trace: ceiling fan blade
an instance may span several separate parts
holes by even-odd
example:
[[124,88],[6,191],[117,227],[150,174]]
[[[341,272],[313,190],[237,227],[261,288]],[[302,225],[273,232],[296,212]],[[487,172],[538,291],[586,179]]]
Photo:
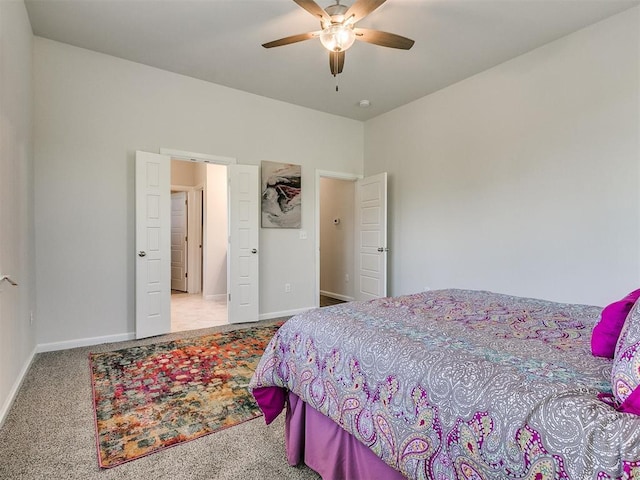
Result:
[[313,0],[292,0],[297,4],[308,12],[315,17],[316,17],[324,24],[331,25],[331,19],[329,15]]
[[354,24],[363,18],[371,13],[375,10],[387,0],[357,0],[347,11],[344,16],[345,19],[348,24]]
[[355,28],[354,31],[356,35],[356,39],[362,41],[381,46],[399,49],[409,50],[415,44],[414,40],[398,35],[381,31],[362,28]]
[[262,45],[265,48],[270,48],[287,45],[307,40],[314,38],[318,36],[320,32],[307,32],[309,33],[300,34],[286,37],[266,43]]
[[340,52],[329,52],[330,69],[333,76],[335,76],[343,71],[344,64],[345,58],[345,50]]

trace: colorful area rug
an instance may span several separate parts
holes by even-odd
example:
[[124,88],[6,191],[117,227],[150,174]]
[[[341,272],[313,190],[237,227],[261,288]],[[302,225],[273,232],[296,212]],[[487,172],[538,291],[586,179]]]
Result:
[[262,415],[246,387],[267,344],[281,324],[276,325],[257,327],[162,343],[128,348],[111,352],[90,354],[99,462],[101,468],[110,468],[158,451],[238,424]]

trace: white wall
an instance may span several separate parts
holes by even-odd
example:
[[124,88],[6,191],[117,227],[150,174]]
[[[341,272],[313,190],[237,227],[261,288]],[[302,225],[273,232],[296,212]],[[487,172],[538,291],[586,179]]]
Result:
[[[59,342],[96,337],[108,339],[134,330],[134,150],[159,151],[160,147],[236,158],[238,163],[258,165],[263,160],[302,164],[303,198],[302,228],[308,232],[307,240],[299,240],[299,230],[265,229],[260,231],[260,313],[267,316],[315,305],[315,271],[314,185],[315,169],[361,173],[363,156],[363,123],[306,109],[37,37],[34,44],[36,231],[38,306],[38,343],[65,346]],[[284,294],[284,283],[292,283],[292,293]]]
[[171,185],[173,186],[194,187],[198,185],[198,168],[199,163],[172,159],[171,162]]
[[4,281],[0,286],[0,426],[4,420],[20,382],[33,356],[35,347],[35,325],[30,325],[30,313],[35,310],[35,277],[33,213],[33,150],[32,127],[32,34],[25,7],[23,2],[0,2],[0,238],[0,274],[7,274],[20,285],[14,288]]
[[[328,294],[335,294],[336,298],[350,300],[354,298],[353,284],[354,270],[354,248],[355,182],[325,177],[320,177],[320,250],[320,290]],[[341,221],[335,225],[333,220],[337,218]],[[344,278],[348,275],[348,281]]]
[[[38,343],[118,336],[134,331],[134,267],[133,156],[136,149],[156,152],[162,147],[238,158],[238,162],[256,165],[263,159],[303,165],[303,228],[309,236],[300,241],[297,229],[261,229],[261,314],[274,315],[312,306],[315,302],[314,169],[362,174],[362,159],[366,156],[365,173],[390,172],[390,293],[397,294],[419,290],[426,286],[479,288],[561,300],[603,304],[637,286],[639,278],[638,53],[638,12],[636,8],[363,124],[39,38],[34,39],[35,175]],[[284,283],[292,284],[292,293],[284,294]],[[21,333],[7,337],[19,343]]]
[[605,304],[640,286],[639,63],[640,59],[639,8],[636,7],[365,123],[365,175],[386,171],[390,173],[390,292],[396,294],[446,287],[472,288],[579,303]]
[[228,233],[227,166],[207,163],[206,168],[206,197],[205,206],[206,221],[205,240],[206,250],[204,259],[205,263],[204,295],[206,299],[217,300],[226,297],[227,289],[227,253]]
[[227,183],[227,169],[225,165],[175,160],[171,160],[171,184],[175,186],[192,187],[200,185],[204,187],[204,212],[205,218],[203,234],[204,238],[203,263],[203,297],[208,300],[226,300],[227,288],[227,250],[228,228]]
[[[187,270],[189,277],[187,284],[188,293],[207,295],[203,291],[202,278],[206,278],[206,272],[203,273],[203,254],[205,253],[203,240],[204,234],[202,222],[202,215],[204,211],[202,200],[206,194],[207,174],[207,163],[199,162],[171,159],[171,188],[179,191],[186,189],[189,204],[188,208],[187,231],[188,237]],[[226,172],[221,173],[226,179]],[[226,244],[223,251],[226,252]]]

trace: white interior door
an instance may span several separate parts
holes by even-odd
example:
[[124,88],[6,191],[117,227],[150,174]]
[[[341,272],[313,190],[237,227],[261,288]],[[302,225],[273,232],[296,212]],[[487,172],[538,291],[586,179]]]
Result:
[[191,203],[189,214],[189,232],[188,269],[189,273],[188,284],[188,293],[202,293],[203,239],[203,189],[194,190],[192,197],[194,199]]
[[357,181],[356,186],[356,275],[355,291],[357,300],[368,300],[387,296],[387,173],[383,172]]
[[176,192],[171,194],[171,289],[186,292],[187,290],[187,231],[188,226],[187,217],[187,192]]
[[228,264],[228,317],[229,323],[241,323],[258,321],[259,309],[259,283],[258,260],[259,206],[260,190],[258,172],[258,167],[251,165],[229,165],[227,169],[229,182],[228,197],[229,223]]
[[136,252],[136,338],[140,338],[169,333],[171,328],[170,307],[170,234],[171,222],[170,207],[170,156],[138,151],[136,151]]

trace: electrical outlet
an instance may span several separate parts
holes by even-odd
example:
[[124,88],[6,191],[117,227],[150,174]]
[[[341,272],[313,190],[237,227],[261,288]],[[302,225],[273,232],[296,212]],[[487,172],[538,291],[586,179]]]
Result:
[[348,283],[349,281],[349,274],[347,274],[349,273],[345,274],[345,280],[344,278],[345,283]]
[[291,291],[291,285],[290,283],[286,283],[284,287],[285,287],[285,293],[290,293]]
[[33,325],[34,321],[34,314],[32,310],[30,313],[30,325]]

